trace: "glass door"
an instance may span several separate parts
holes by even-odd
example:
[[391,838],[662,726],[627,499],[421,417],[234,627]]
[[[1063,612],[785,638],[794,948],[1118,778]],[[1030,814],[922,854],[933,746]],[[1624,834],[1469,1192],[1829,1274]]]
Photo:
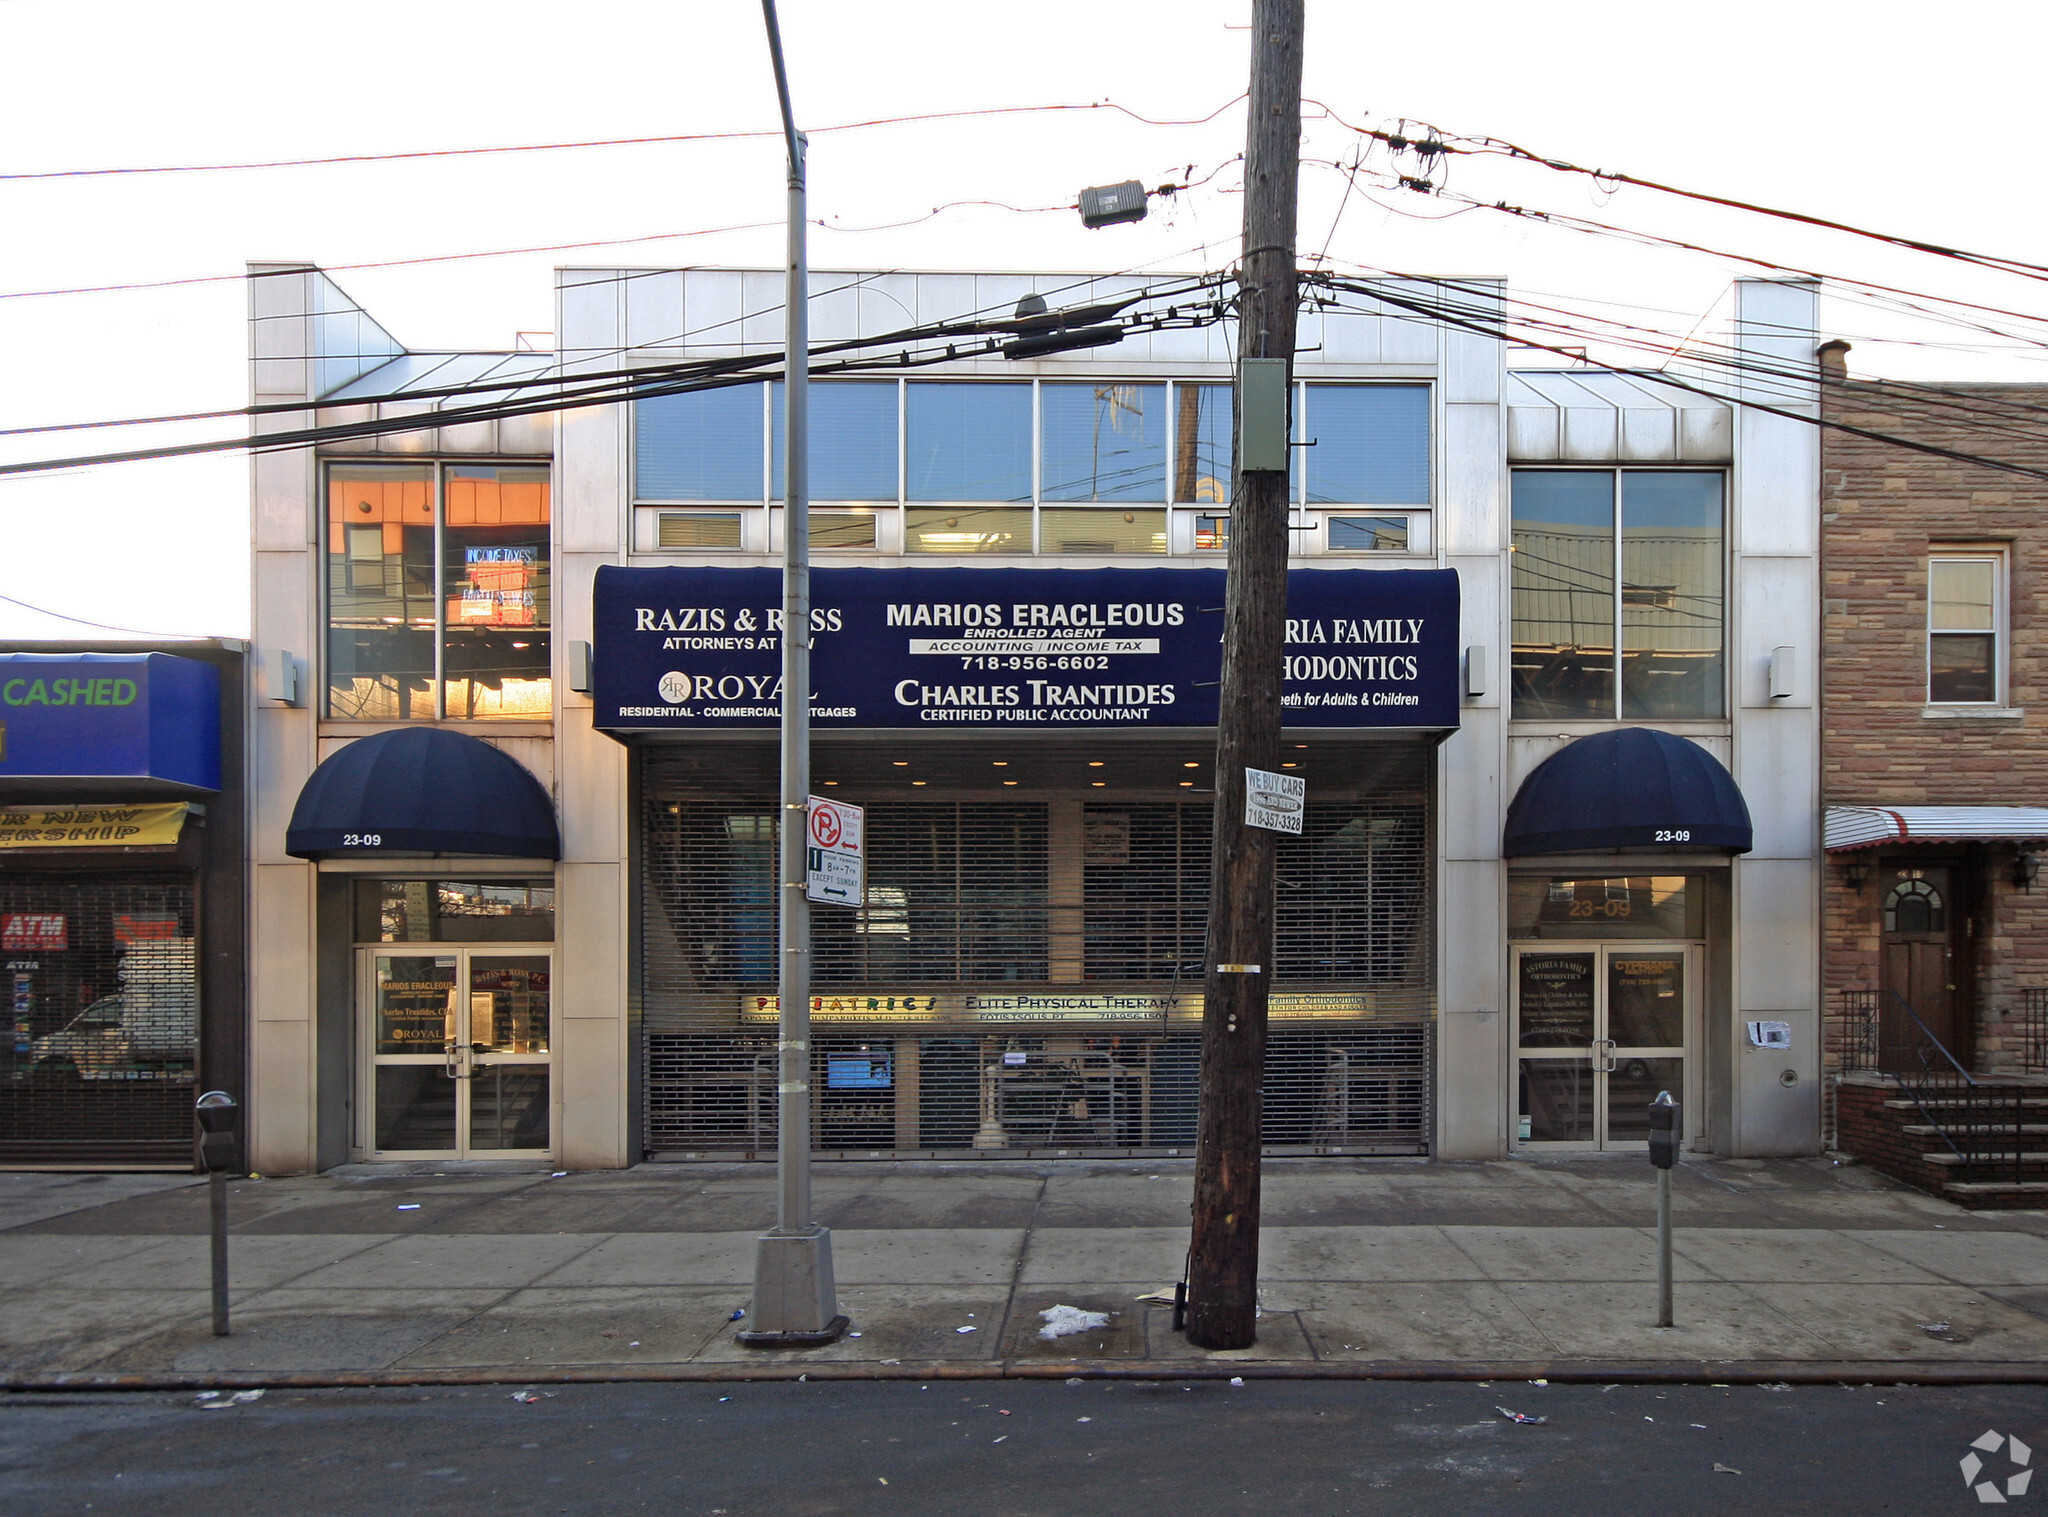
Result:
[[362,967],[369,1049],[361,1146],[369,1158],[543,1157],[551,1152],[550,1003],[551,954],[545,949],[494,949],[487,951],[452,948],[442,952],[363,951]]
[[1553,944],[1515,949],[1518,1144],[1559,1149],[1597,1150],[1646,1146],[1649,1103],[1662,1090],[1685,1102],[1686,1055],[1694,993],[1694,950],[1689,944]]

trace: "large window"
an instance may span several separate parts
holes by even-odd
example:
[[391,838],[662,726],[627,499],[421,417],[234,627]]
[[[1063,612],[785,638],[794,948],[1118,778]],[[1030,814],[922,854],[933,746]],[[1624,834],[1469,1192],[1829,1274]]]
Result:
[[546,465],[334,463],[327,470],[327,715],[340,719],[545,718],[550,714],[550,475]]
[[1715,471],[1599,470],[1516,470],[1513,482],[1513,715],[1520,719],[1717,719],[1725,714],[1723,477]]
[[2002,642],[2004,637],[2005,553],[1999,548],[1934,549],[1928,560],[1928,702],[1943,705],[1995,705],[2001,701]]
[[[918,379],[827,381],[812,384],[811,482],[813,547],[927,554],[1163,554],[1221,550],[1227,542],[1234,425],[1232,386],[1212,381]],[[640,401],[635,408],[636,550],[770,552],[779,544],[784,398],[780,384],[749,384]],[[1296,441],[1289,487],[1295,553],[1427,553],[1433,478],[1430,387],[1411,383],[1307,383],[1295,387]]]

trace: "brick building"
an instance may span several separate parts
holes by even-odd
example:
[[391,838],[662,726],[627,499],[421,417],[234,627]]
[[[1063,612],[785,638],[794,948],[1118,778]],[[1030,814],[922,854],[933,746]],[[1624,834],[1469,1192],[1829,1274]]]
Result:
[[[1965,1069],[1978,1076],[2022,1076],[2043,1066],[2043,1002],[2048,999],[2048,881],[2033,889],[2038,856],[2048,837],[2048,747],[2038,735],[2048,704],[2048,614],[2038,578],[2048,544],[2048,482],[1830,428],[1823,443],[1823,797],[1826,808],[1825,975],[1830,1011],[1830,1065],[1869,1093],[1843,1088],[1840,1142],[1857,1149],[1857,1106],[1882,1094],[1854,1073]],[[2048,406],[2048,385],[1947,385],[1940,389],[1848,378],[1845,342],[1819,350],[1827,419],[1943,449],[2048,469],[2048,437],[2028,409]],[[1925,1122],[1907,1148],[1940,1148]]]

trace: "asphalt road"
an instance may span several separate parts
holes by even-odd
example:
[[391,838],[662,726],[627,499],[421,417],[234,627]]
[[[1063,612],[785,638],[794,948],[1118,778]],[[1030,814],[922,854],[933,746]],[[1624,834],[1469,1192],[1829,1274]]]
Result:
[[[15,1395],[0,1401],[0,1512],[240,1517],[244,1514],[570,1514],[657,1511],[688,1517],[870,1513],[1031,1517],[1102,1513],[1277,1517],[1359,1513],[1642,1514],[1935,1513],[1981,1510],[1958,1465],[1985,1432],[2015,1435],[2048,1463],[2048,1387],[1663,1387],[1351,1382],[934,1382],[928,1383],[649,1384],[534,1387],[524,1402],[517,1386],[373,1391],[271,1391],[255,1402],[203,1411],[192,1394]],[[1978,1478],[2011,1478],[2013,1449],[2002,1443]],[[2029,1490],[2008,1504],[2048,1503],[2048,1490]],[[1514,1424],[1499,1407],[1547,1420]]]

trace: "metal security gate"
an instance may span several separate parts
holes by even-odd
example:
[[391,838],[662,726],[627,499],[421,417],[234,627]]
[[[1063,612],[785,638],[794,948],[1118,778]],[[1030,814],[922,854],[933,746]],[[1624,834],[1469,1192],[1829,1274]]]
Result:
[[[1210,806],[1202,796],[1004,792],[898,795],[847,794],[867,806],[868,894],[864,909],[814,911],[814,1150],[837,1157],[1173,1154],[1195,1143]],[[1434,1005],[1428,753],[1373,764],[1366,793],[1311,802],[1303,836],[1282,838],[1264,1131],[1269,1153],[1426,1153],[1432,1119]],[[702,764],[670,748],[642,751],[640,966],[647,1152],[669,1158],[767,1157],[775,1144],[774,807],[770,758],[728,759],[709,785]]]
[[171,872],[104,875],[23,872],[0,874],[0,956],[10,994],[9,1034],[0,1051],[0,1164],[24,1165],[186,1166],[192,1162],[199,1001],[191,877]]

